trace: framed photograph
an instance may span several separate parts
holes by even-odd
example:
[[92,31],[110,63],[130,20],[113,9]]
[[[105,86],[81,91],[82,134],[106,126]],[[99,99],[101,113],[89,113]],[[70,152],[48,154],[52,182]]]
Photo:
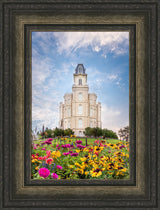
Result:
[[[95,31],[82,31],[54,32],[32,31],[32,43],[31,47],[32,51],[32,66],[32,133],[33,133],[31,157],[31,179],[106,179],[129,179],[129,93],[129,39],[134,46],[133,35],[128,35],[132,32],[129,27],[123,28],[123,31],[98,31],[97,26]],[[111,30],[106,25],[98,30]],[[86,29],[92,28],[90,24]],[[130,55],[135,54],[130,51]],[[84,61],[79,63],[77,64],[78,61]],[[130,71],[136,70],[132,68]]]
[[[49,208],[53,209],[62,208],[98,208],[103,209],[118,208],[143,208],[158,209],[159,205],[158,200],[158,130],[158,91],[159,87],[158,74],[158,51],[159,47],[158,24],[159,1],[126,1],[125,3],[118,1],[111,2],[107,1],[78,1],[72,2],[54,1],[38,3],[34,0],[30,3],[3,0],[1,4],[2,12],[2,82],[2,142],[1,150],[3,167],[2,174],[3,181],[2,192],[2,209],[9,208],[39,208],[44,209]],[[117,136],[118,140],[109,137],[108,130]],[[128,134],[125,136],[121,128],[128,126]],[[118,161],[120,152],[123,158]],[[114,161],[108,161],[108,157]]]

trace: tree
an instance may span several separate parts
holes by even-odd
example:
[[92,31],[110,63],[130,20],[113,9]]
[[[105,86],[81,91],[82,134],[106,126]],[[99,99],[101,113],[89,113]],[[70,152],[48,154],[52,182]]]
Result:
[[84,134],[86,135],[84,136],[90,136],[88,137],[92,136],[97,137],[102,136],[102,129],[98,127],[90,128],[92,127],[89,127],[85,128]]
[[54,131],[54,137],[60,136],[64,136],[64,130],[62,129],[60,129],[56,127]]
[[111,138],[118,139],[118,137],[116,133],[114,131],[106,129],[103,129],[102,134],[103,132],[103,136],[107,138]]
[[45,133],[47,133],[47,137],[50,138],[53,136],[53,130],[51,129],[46,128]]
[[119,137],[120,135],[120,141],[122,137],[122,140],[129,141],[129,126],[125,126],[127,127],[121,128],[118,132]]
[[64,136],[69,136],[74,134],[73,130],[69,128],[67,129],[65,129],[64,132]]
[[84,129],[86,130],[84,132],[85,136],[90,136],[88,137],[92,136],[92,128],[88,127]]
[[91,128],[91,132],[92,134],[95,138],[101,136],[102,136],[102,129],[98,127],[93,127],[95,128]]

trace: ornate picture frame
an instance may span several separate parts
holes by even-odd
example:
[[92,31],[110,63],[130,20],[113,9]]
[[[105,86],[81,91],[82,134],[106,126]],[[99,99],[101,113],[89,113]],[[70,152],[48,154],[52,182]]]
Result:
[[[158,109],[159,97],[158,93],[159,87],[158,57],[159,41],[158,37],[159,31],[158,19],[159,17],[159,1],[127,1],[110,1],[106,0],[102,1],[71,1],[55,0],[38,2],[34,0],[30,2],[24,0],[20,1],[10,0],[2,0],[1,4],[2,58],[1,85],[2,83],[1,94],[2,98],[1,117],[1,151],[3,167],[1,169],[2,174],[1,209],[18,208],[22,209],[35,208],[51,209],[64,208],[99,208],[103,209],[118,208],[143,208],[158,209],[158,178],[158,157],[159,114]],[[96,181],[70,180],[61,181],[45,180],[30,180],[30,148],[31,126],[31,39],[31,31],[41,29],[45,27],[45,30],[55,30],[58,28],[63,31],[68,30],[92,30],[95,26],[95,30],[105,30],[119,28],[130,31],[130,122],[130,138],[131,140],[130,151],[131,176],[129,180]]]

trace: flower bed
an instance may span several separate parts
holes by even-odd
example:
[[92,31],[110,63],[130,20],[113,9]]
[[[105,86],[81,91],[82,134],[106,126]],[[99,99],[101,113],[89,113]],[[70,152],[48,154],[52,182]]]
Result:
[[32,172],[31,178],[36,179],[127,179],[129,176],[129,143],[127,142],[110,143],[105,140],[96,140],[91,144],[84,144],[82,140],[68,139],[61,139],[57,141],[50,138],[38,144],[32,144],[31,166]]

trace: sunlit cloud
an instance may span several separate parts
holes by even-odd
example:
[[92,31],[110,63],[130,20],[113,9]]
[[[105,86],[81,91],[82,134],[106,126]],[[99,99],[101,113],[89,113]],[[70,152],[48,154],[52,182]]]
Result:
[[[128,112],[125,113],[124,110],[127,110],[128,103],[124,102],[123,98],[128,96],[129,71],[128,66],[129,32],[34,32],[32,38],[32,127],[34,128],[37,126],[40,130],[44,123],[45,127],[53,128],[58,126],[59,118],[59,104],[63,99],[64,94],[72,92],[73,74],[78,63],[83,63],[88,75],[89,92],[93,92],[97,94],[98,99],[102,104],[102,126],[105,128],[112,129],[116,131],[121,127],[126,126],[128,122]],[[119,98],[118,104],[122,104],[118,107],[116,100],[112,100],[112,97]]]

